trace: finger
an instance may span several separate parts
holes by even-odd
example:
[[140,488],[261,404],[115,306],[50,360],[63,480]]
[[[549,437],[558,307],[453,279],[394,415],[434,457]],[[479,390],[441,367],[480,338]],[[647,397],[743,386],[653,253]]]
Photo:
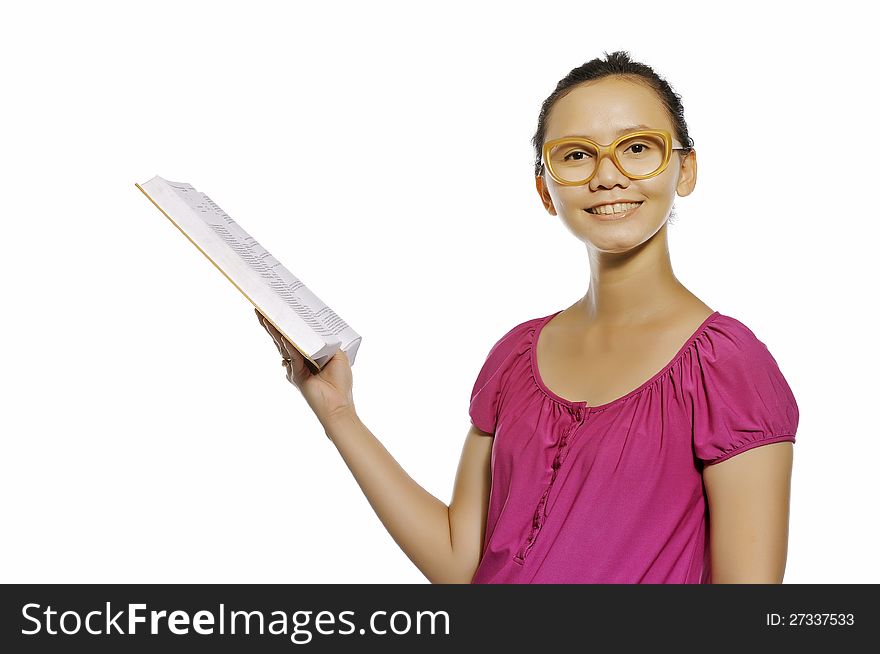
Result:
[[294,362],[293,364],[295,368],[298,368],[298,363],[301,363],[301,358],[298,352],[294,346],[282,335],[281,337],[283,350],[284,350],[284,356]]
[[260,324],[263,326],[264,330],[268,333],[280,354],[284,354],[280,343],[276,337],[270,329],[269,324],[262,316],[259,319]]
[[[272,336],[272,339],[278,353],[283,358],[287,358],[286,354],[281,345],[275,338],[276,337]],[[271,332],[270,335],[271,337]]]
[[264,321],[264,325],[276,342],[276,344],[279,348],[279,352],[286,358],[296,360],[298,353],[296,349],[272,324],[267,321]]
[[294,351],[293,353],[287,353],[283,355],[285,365],[284,365],[286,376],[288,381],[298,386],[303,378],[304,377],[303,372],[304,360],[300,357],[297,356],[298,353]]
[[263,319],[261,322],[266,330],[280,348],[282,340],[282,336],[280,333],[268,319]]
[[306,366],[304,357],[299,352],[283,335],[273,329],[273,331],[278,334],[281,344],[281,351],[282,357],[290,362],[286,367],[288,380],[294,383],[298,383],[304,376]]
[[266,320],[266,316],[257,308],[255,306],[254,310],[256,315],[258,319],[261,323],[265,320]]
[[292,360],[288,359],[284,366],[287,380],[292,383],[297,384],[297,373],[294,367],[294,363]]
[[279,338],[280,334],[277,337],[278,332],[272,328],[270,323],[266,320],[261,318],[260,323],[269,335],[273,342],[279,355],[284,359],[288,359],[289,357]]
[[260,322],[273,339],[282,358],[291,362],[285,366],[288,380],[294,383],[302,377],[306,365],[304,358],[292,344],[263,316]]

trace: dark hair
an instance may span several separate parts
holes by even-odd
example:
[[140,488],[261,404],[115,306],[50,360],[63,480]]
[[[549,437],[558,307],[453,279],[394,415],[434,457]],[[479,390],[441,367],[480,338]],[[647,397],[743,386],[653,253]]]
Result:
[[695,144],[688,134],[688,130],[683,114],[683,108],[680,96],[674,92],[670,85],[649,66],[631,60],[627,51],[616,51],[610,54],[605,51],[606,61],[599,58],[591,60],[572,70],[559,82],[551,95],[544,100],[539,114],[537,130],[532,140],[535,151],[535,177],[542,173],[541,158],[546,132],[546,119],[556,101],[567,94],[572,88],[581,83],[600,79],[609,76],[616,76],[644,83],[655,91],[667,111],[675,126],[675,136],[686,149],[678,151],[683,155],[688,154]]

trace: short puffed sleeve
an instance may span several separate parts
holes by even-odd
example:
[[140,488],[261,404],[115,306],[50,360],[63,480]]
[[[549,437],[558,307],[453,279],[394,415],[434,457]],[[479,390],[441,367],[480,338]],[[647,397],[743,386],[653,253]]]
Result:
[[734,319],[723,315],[708,325],[697,341],[697,369],[694,376],[693,443],[696,457],[708,465],[718,463],[755,447],[782,441],[794,442],[799,420],[799,410],[794,396],[775,359],[764,344],[745,325]]
[[539,319],[534,319],[516,325],[500,338],[491,348],[478,374],[471,393],[469,412],[472,423],[481,430],[488,433],[494,433],[498,417],[499,404],[507,376],[516,358],[522,354],[521,343],[529,328],[533,328]]

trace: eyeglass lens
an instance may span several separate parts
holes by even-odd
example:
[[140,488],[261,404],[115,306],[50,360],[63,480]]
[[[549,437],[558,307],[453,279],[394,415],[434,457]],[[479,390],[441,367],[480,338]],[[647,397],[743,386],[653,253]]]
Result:
[[[583,141],[572,140],[558,143],[550,149],[548,163],[555,176],[567,182],[576,182],[585,180],[593,174],[599,154],[595,147]],[[625,173],[636,176],[650,175],[660,168],[665,158],[665,140],[659,136],[651,135],[636,135],[622,141],[615,149],[617,159]]]

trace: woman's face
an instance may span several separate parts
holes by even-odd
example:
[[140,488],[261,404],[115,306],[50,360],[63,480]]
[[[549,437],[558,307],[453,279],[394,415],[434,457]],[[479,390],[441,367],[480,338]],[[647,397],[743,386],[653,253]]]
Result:
[[[559,215],[572,233],[589,246],[603,252],[625,252],[649,240],[667,221],[676,194],[684,196],[691,192],[696,182],[696,157],[693,151],[686,158],[673,150],[668,166],[662,173],[649,179],[632,180],[622,173],[608,157],[602,158],[595,175],[587,184],[576,186],[559,185],[545,168],[543,177],[536,178],[536,185],[546,209],[553,215]],[[606,77],[599,80],[581,84],[556,101],[547,118],[545,142],[561,137],[580,135],[604,145],[609,144],[622,133],[638,125],[667,130],[673,137],[673,147],[682,146],[675,135],[674,127],[656,93],[642,84],[612,77]],[[637,209],[617,219],[587,212],[596,205],[622,201],[642,203]]]

